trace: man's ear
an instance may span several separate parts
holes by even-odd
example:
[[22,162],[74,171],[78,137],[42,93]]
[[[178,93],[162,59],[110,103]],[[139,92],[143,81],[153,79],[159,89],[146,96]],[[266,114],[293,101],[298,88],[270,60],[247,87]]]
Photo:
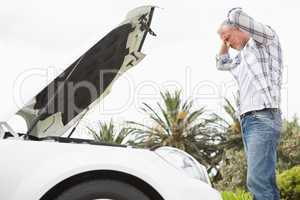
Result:
[[233,28],[232,26],[232,30],[235,32],[242,32],[239,28],[234,26]]

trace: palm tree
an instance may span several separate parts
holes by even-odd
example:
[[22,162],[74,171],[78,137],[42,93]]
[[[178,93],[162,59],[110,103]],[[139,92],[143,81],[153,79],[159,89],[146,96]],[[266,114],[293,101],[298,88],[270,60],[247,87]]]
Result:
[[101,142],[109,143],[114,144],[124,144],[125,142],[125,138],[130,135],[130,134],[132,131],[128,129],[124,128],[122,128],[118,133],[114,125],[112,119],[109,123],[105,123],[99,122],[99,131],[97,131],[89,127],[87,127],[90,133],[96,141]]
[[161,91],[161,96],[163,100],[163,105],[157,102],[158,111],[156,111],[146,103],[143,103],[142,111],[148,116],[152,122],[150,126],[136,122],[128,121],[128,122],[132,127],[130,128],[136,136],[135,143],[137,143],[141,146],[151,147],[156,146],[170,146],[178,148],[187,152],[194,156],[198,161],[207,166],[212,166],[213,157],[219,155],[216,152],[215,143],[217,143],[221,136],[216,131],[213,126],[209,126],[211,120],[203,118],[204,111],[203,107],[192,111],[193,106],[193,102],[189,100],[183,102],[181,98],[181,91],[175,91],[173,95],[167,91],[163,93]]

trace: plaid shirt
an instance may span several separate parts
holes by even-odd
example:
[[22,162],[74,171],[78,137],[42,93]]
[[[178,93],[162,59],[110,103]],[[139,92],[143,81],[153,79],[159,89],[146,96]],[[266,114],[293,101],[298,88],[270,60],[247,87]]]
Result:
[[237,99],[238,111],[240,115],[253,110],[259,110],[265,108],[280,108],[281,96],[282,72],[283,68],[281,46],[278,37],[274,30],[270,27],[256,21],[245,13],[241,8],[234,8],[228,12],[228,18],[229,22],[241,30],[246,32],[250,35],[250,39],[241,51],[233,59],[227,54],[217,56],[217,69],[222,70],[229,70],[237,81],[239,89]]

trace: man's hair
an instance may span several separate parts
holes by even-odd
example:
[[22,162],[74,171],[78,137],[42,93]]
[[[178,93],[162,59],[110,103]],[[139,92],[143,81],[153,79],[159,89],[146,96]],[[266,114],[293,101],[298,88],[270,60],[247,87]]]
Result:
[[219,35],[221,32],[223,27],[225,26],[229,26],[233,28],[237,28],[237,26],[228,19],[225,20],[221,23],[219,28],[218,31]]

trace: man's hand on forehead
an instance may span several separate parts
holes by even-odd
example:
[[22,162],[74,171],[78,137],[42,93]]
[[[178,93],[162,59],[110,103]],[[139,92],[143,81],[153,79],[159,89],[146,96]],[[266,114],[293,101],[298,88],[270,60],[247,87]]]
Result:
[[224,45],[228,48],[230,48],[230,43],[228,41],[228,36],[226,35],[221,35],[221,39],[223,44]]
[[224,41],[225,40],[222,40],[221,49],[220,47],[219,55],[222,55],[228,53],[229,47],[230,49],[230,44],[229,43]]

